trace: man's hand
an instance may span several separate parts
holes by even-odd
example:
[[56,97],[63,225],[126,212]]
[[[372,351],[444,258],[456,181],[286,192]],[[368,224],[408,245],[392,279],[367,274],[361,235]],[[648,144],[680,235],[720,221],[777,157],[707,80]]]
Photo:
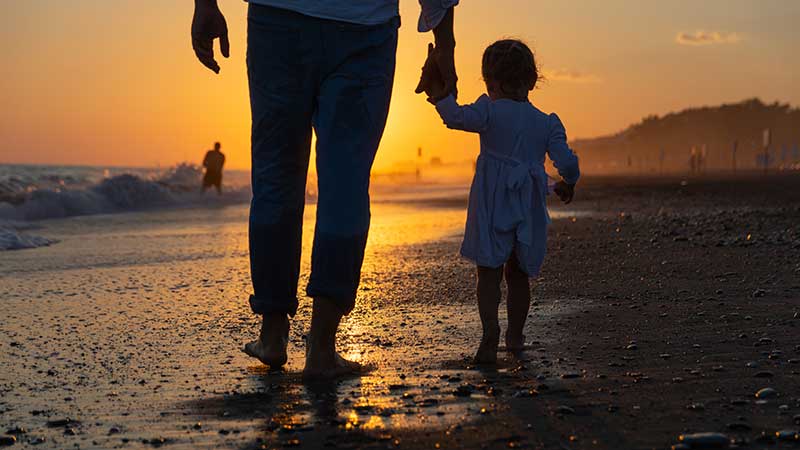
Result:
[[214,57],[213,41],[218,38],[220,39],[220,49],[223,56],[228,59],[230,52],[230,46],[228,36],[228,31],[226,21],[223,15],[219,9],[216,0],[195,0],[195,9],[191,29],[192,45],[197,57],[201,63],[216,73],[219,73],[220,67]]
[[554,187],[554,191],[558,196],[565,204],[569,204],[573,200],[574,194],[574,189],[575,185],[566,183],[563,180],[556,183]]
[[[449,92],[445,90],[445,86],[439,71],[432,59],[426,62],[426,67],[423,67],[423,76],[426,80],[424,87],[424,93],[428,96],[427,101],[435,105],[438,101],[447,96]],[[428,55],[430,56],[435,50],[434,45],[430,43],[428,45]]]
[[440,80],[444,85],[439,98],[428,98],[433,102],[440,100],[450,94],[457,96],[457,77],[454,59],[455,41],[453,27],[454,18],[453,13],[452,7],[434,30],[435,44],[433,48],[429,47],[428,55],[422,71],[420,81],[415,91],[416,93],[429,92],[434,88],[433,84]]

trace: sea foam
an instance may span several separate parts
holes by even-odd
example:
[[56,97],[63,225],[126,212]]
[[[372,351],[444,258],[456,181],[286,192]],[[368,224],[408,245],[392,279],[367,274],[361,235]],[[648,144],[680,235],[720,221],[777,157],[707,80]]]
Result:
[[105,214],[161,208],[193,206],[234,204],[250,201],[250,186],[227,187],[220,197],[213,190],[205,194],[200,192],[202,172],[197,166],[182,164],[156,175],[127,173],[101,178],[97,183],[82,177],[80,183],[71,183],[53,175],[40,175],[32,181],[20,177],[7,179],[0,200],[0,219],[25,221],[61,218],[84,215]]

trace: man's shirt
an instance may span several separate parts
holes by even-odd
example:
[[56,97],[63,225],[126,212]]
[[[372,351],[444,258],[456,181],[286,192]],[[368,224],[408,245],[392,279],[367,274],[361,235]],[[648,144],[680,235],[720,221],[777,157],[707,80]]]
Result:
[[[399,0],[245,0],[251,3],[289,10],[308,16],[366,25],[376,25],[385,23],[399,15]],[[421,11],[418,26],[419,32],[427,32],[436,27],[445,15],[448,9],[458,4],[459,0],[419,0]]]

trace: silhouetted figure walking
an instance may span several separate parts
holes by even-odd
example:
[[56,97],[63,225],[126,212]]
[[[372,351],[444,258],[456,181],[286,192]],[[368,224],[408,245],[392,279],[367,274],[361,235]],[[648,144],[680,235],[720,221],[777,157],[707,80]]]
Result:
[[225,155],[220,151],[221,145],[219,142],[215,142],[213,150],[209,150],[206,154],[203,161],[203,165],[205,169],[202,186],[202,191],[205,192],[209,187],[214,186],[220,196],[222,192],[222,172],[225,161]]
[[[252,120],[252,198],[249,229],[250,262],[253,291],[249,301],[253,313],[263,316],[260,338],[245,345],[243,351],[270,366],[279,367],[286,363],[290,323],[298,308],[297,286],[300,274],[305,193],[312,133],[316,135],[316,162],[319,191],[307,296],[314,298],[311,325],[306,342],[305,378],[333,378],[361,371],[360,363],[345,360],[336,351],[336,335],[340,322],[355,306],[370,220],[369,184],[371,167],[386,123],[394,78],[399,21],[398,0],[362,1],[340,0],[312,1],[282,0],[248,0],[247,62]],[[422,93],[434,79],[445,82],[444,94],[455,93],[457,79],[454,60],[453,8],[459,0],[420,0],[421,13],[417,28],[422,32],[433,31],[436,46],[429,52],[416,93]],[[199,61],[217,74],[221,68],[214,57],[214,39],[219,39],[222,56],[230,55],[227,23],[215,0],[196,0],[192,28],[192,44]]]

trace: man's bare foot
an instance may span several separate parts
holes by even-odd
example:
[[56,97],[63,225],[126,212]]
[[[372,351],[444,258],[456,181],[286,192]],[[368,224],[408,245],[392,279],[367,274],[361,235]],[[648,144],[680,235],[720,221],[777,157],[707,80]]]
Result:
[[259,339],[246,344],[243,349],[243,352],[250,356],[258,359],[263,363],[273,368],[277,368],[283,366],[287,361],[287,353],[289,326],[289,322],[288,317],[284,314],[270,314],[263,317],[262,327]]
[[347,360],[334,352],[333,356],[329,355],[316,355],[313,357],[306,356],[306,365],[303,374],[303,379],[308,381],[321,380],[328,380],[361,374],[363,370],[362,365],[357,362]]
[[507,331],[505,338],[506,347],[506,351],[512,353],[518,353],[524,351],[525,342],[525,338],[523,334],[512,334]]
[[334,302],[324,298],[315,298],[313,306],[311,330],[308,336],[306,354],[306,363],[302,378],[309,380],[327,380],[357,374],[362,371],[362,367],[359,363],[347,360],[340,356],[336,350],[336,335],[340,321],[343,315]]
[[484,330],[480,345],[474,358],[474,364],[496,364],[497,360],[497,353],[499,344],[500,332],[499,326],[484,329]]

